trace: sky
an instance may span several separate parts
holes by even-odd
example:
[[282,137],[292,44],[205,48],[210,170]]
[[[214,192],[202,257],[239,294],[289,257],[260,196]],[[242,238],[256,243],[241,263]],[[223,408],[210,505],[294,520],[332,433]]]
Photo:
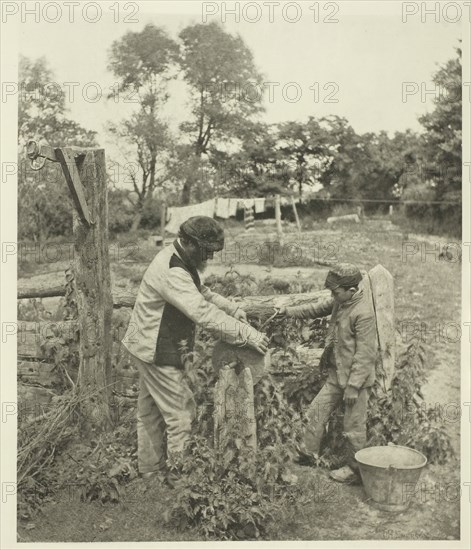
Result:
[[[421,13],[419,2],[354,2],[291,2],[289,6],[282,2],[264,3],[222,2],[122,2],[118,12],[115,3],[103,1],[98,22],[86,22],[80,5],[71,24],[65,11],[56,23],[46,21],[55,17],[53,12],[42,14],[38,23],[29,15],[19,25],[18,52],[31,58],[45,57],[55,75],[55,81],[68,92],[70,115],[87,128],[96,130],[101,144],[111,146],[105,128],[107,121],[116,122],[135,107],[122,93],[115,97],[116,102],[104,99],[116,80],[106,67],[110,45],[129,31],[138,32],[148,23],[164,27],[173,39],[185,26],[203,22],[220,22],[228,32],[239,33],[253,53],[255,62],[263,76],[265,112],[262,119],[270,123],[292,120],[302,121],[311,116],[320,117],[332,114],[344,116],[358,133],[386,131],[390,134],[408,129],[421,130],[417,117],[433,108],[432,99],[438,91],[430,79],[439,66],[454,56],[461,37],[463,20],[468,20],[469,14],[440,11],[434,14]],[[173,85],[165,116],[173,127],[186,117],[186,98],[183,86]],[[89,19],[98,18],[98,13],[90,10],[86,14]]]

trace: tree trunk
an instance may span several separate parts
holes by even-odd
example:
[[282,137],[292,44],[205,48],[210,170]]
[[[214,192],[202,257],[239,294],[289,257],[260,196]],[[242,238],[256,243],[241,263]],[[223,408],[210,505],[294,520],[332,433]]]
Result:
[[138,227],[139,228],[142,218],[143,215],[142,210],[135,213],[133,219],[130,231],[133,232],[137,231]]
[[194,181],[192,176],[188,176],[185,180],[182,190],[181,201],[182,205],[187,205],[190,203],[191,193],[191,189],[193,186]]

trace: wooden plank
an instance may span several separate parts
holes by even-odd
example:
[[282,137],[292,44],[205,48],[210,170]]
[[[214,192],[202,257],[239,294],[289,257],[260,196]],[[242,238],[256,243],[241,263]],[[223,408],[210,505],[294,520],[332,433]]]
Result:
[[17,297],[18,299],[41,298],[56,297],[65,296],[65,286],[61,285],[49,286],[48,283],[40,283],[33,286],[28,286],[18,280],[18,286]]
[[92,224],[90,211],[85,197],[85,193],[76,163],[74,154],[70,148],[57,148],[55,150],[56,156],[59,160],[68,186],[76,208],[81,220],[88,225]]
[[[269,306],[280,307],[290,305],[301,305],[305,303],[322,299],[330,295],[330,291],[322,288],[321,290],[308,293],[284,294],[280,294],[264,296],[248,296],[239,300],[242,307],[252,309],[266,305],[268,308]],[[18,291],[17,295],[18,299],[41,297],[65,296],[65,287],[63,287],[40,285],[34,286],[22,281],[18,281]],[[124,307],[133,308],[137,294],[137,290],[133,292],[119,290],[113,291],[113,307],[118,309]]]
[[379,348],[383,368],[385,375],[385,389],[389,389],[395,370],[395,359],[396,355],[395,344],[394,294],[394,281],[392,275],[382,265],[378,265],[371,269],[368,274],[372,290],[373,303],[375,311]]
[[329,224],[341,222],[342,223],[360,223],[360,219],[358,215],[359,214],[347,214],[349,215],[338,216],[328,217],[327,219],[327,223]]

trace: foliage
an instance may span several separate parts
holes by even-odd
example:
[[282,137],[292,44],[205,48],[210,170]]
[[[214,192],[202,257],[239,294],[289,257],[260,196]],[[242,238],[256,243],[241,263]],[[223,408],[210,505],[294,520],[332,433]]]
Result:
[[371,133],[357,135],[346,119],[336,116],[331,116],[321,119],[321,123],[326,127],[325,137],[331,160],[326,169],[321,171],[319,180],[334,198],[389,200],[394,199],[396,195],[398,182],[406,169],[408,156],[418,147],[419,137],[409,130],[405,132],[396,132],[393,138],[388,137],[387,133],[383,131],[377,134]]
[[[136,230],[140,225],[144,209],[148,208],[155,189],[163,184],[168,177],[165,163],[160,160],[167,154],[171,141],[168,125],[162,118],[161,109],[168,99],[167,82],[176,76],[174,69],[177,52],[177,45],[164,30],[152,24],[147,24],[141,32],[128,31],[124,36],[113,42],[109,56],[109,68],[118,79],[118,85],[120,90],[131,95],[138,107],[127,119],[118,124],[109,124],[109,130],[120,143],[124,142],[129,145],[136,160],[126,164],[128,175],[133,183],[133,192],[136,196],[132,230]],[[140,173],[135,169],[139,167]]]
[[181,131],[190,137],[189,146],[183,146],[177,154],[177,163],[193,167],[187,173],[182,190],[182,204],[189,204],[193,187],[197,182],[194,166],[203,155],[211,156],[212,149],[219,149],[224,142],[229,142],[239,136],[244,125],[257,113],[261,111],[261,94],[257,94],[257,89],[261,87],[262,78],[256,68],[252,54],[240,36],[234,36],[224,31],[222,27],[214,23],[193,25],[183,29],[179,36],[181,43],[180,63],[185,81],[189,87],[192,118],[181,125]]
[[184,462],[183,476],[179,484],[175,501],[171,508],[170,517],[173,522],[178,521],[179,528],[189,524],[196,526],[204,536],[212,539],[229,540],[257,539],[263,537],[266,531],[267,522],[273,518],[274,511],[295,495],[297,490],[289,487],[290,479],[285,473],[287,463],[291,457],[280,446],[264,447],[255,452],[242,446],[242,442],[237,437],[229,438],[233,443],[221,453],[215,450],[204,436],[198,435],[192,438],[189,449],[193,460]]
[[462,175],[462,80],[461,49],[457,48],[457,56],[451,59],[434,74],[432,80],[438,91],[438,97],[434,98],[435,109],[419,118],[426,131],[424,152],[427,165],[427,171],[436,185],[436,199],[454,198],[461,197]]
[[122,486],[137,477],[137,469],[136,448],[135,444],[131,444],[135,439],[135,428],[128,424],[120,426],[111,434],[104,434],[92,447],[87,445],[77,445],[68,450],[67,456],[73,458],[73,468],[70,460],[62,464],[61,472],[62,476],[61,485],[70,485],[79,495],[81,500],[88,501],[98,500],[103,503],[108,502],[119,502],[122,491]]
[[435,109],[420,117],[419,121],[425,129],[420,146],[404,175],[406,185],[402,196],[403,200],[432,201],[441,201],[435,204],[405,204],[404,212],[406,217],[413,222],[419,219],[423,230],[433,233],[447,233],[454,236],[461,236],[462,216],[461,208],[462,194],[462,83],[461,51],[458,47],[456,57],[450,60],[435,73],[432,79],[437,91],[437,96],[434,100]]
[[39,417],[34,417],[19,423],[18,430],[18,458],[17,462],[18,504],[20,514],[27,518],[34,509],[49,492],[48,484],[50,480],[49,469],[54,459],[55,455],[65,448],[67,442],[77,436],[80,419],[77,412],[80,399],[76,393],[67,391],[64,395],[54,397],[47,411]]
[[113,188],[108,188],[108,228],[110,236],[119,233],[124,233],[130,231],[134,217],[134,208],[132,204],[129,200],[129,191],[123,189]]
[[453,454],[449,436],[445,429],[443,416],[439,405],[427,409],[426,403],[421,392],[422,387],[426,380],[425,363],[425,355],[423,343],[417,339],[412,341],[404,351],[400,354],[396,363],[395,375],[392,381],[391,388],[388,392],[382,391],[380,381],[377,381],[370,399],[368,417],[368,429],[369,445],[382,445],[392,442],[399,445],[410,446],[424,453],[427,457],[430,463],[437,463],[441,464],[449,460]]
[[60,88],[44,57],[38,59],[34,61],[21,55],[19,61],[19,87],[22,91],[19,96],[18,128],[20,145],[24,145],[28,139],[39,137],[43,138],[52,146],[66,145],[87,146],[95,145],[95,132],[84,129],[77,123],[67,118],[66,114],[67,108],[65,91]]
[[288,469],[294,455],[294,440],[298,438],[301,424],[299,415],[291,410],[280,389],[269,377],[263,378],[255,387],[255,413],[257,421],[258,448],[256,452],[246,447],[236,430],[227,437],[228,445],[223,452],[213,448],[213,389],[217,378],[210,361],[213,338],[200,331],[195,350],[185,355],[185,375],[194,395],[197,406],[194,434],[188,451],[192,458],[181,465],[181,478],[177,485],[176,499],[169,513],[169,519],[182,527],[188,524],[196,526],[204,536],[221,540],[253,539],[263,537],[268,522],[276,509],[297,492],[297,488],[291,486],[293,478]]
[[[18,120],[19,145],[22,150],[28,139],[43,139],[53,146],[73,145],[78,146],[96,146],[95,132],[87,130],[71,119],[67,118],[67,106],[65,93],[58,85],[44,58],[33,61],[20,55],[19,66],[19,87]],[[21,150],[18,159],[18,238],[43,242],[52,236],[70,235],[72,230],[72,205],[66,183],[59,166],[54,163],[47,163],[40,171],[33,171]]]

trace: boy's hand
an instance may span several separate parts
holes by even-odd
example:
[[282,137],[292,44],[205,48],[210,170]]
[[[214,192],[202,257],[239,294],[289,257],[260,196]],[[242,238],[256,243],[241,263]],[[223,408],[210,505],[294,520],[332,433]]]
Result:
[[352,386],[347,386],[344,392],[344,400],[347,406],[350,407],[354,406],[358,398],[359,390],[356,388]]
[[286,307],[281,307],[279,308],[274,308],[275,310],[276,317],[285,316],[286,314]]

